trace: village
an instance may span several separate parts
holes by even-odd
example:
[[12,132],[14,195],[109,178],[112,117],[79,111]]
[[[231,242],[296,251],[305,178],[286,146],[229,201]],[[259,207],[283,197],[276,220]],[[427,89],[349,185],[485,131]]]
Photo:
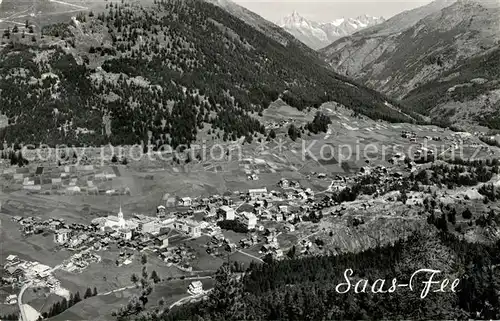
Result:
[[[53,269],[34,262],[25,262],[14,256],[10,256],[4,266],[5,273],[3,279],[4,283],[19,287],[26,283],[46,286],[54,293],[64,292],[55,278],[51,276],[51,271],[58,269],[74,273],[83,272],[90,264],[98,264],[101,260],[99,253],[115,245],[119,250],[119,254],[116,258],[116,267],[130,264],[144,253],[155,255],[169,266],[174,266],[181,270],[188,272],[193,270],[191,262],[196,259],[196,254],[186,243],[204,236],[208,241],[202,245],[209,256],[222,258],[238,251],[259,261],[269,256],[276,260],[283,259],[290,248],[295,245],[300,253],[306,253],[314,244],[301,234],[300,222],[318,222],[322,217],[340,214],[340,204],[325,195],[325,191],[316,193],[309,188],[302,188],[298,181],[281,179],[270,192],[267,188],[250,189],[246,192],[235,192],[196,198],[173,196],[169,193],[165,194],[157,208],[155,213],[125,215],[120,206],[117,214],[95,218],[88,224],[68,223],[63,219],[13,216],[12,220],[18,223],[20,231],[26,236],[44,234],[51,234],[55,245],[60,249],[68,251],[72,255]],[[338,175],[329,178],[326,173],[309,173],[316,180],[332,180],[327,192],[340,192],[368,175],[375,175],[386,182],[395,183],[403,176],[396,172],[388,176],[388,170],[382,166],[374,167],[364,166],[356,176],[344,177]],[[279,236],[294,236],[302,241],[293,244],[287,242],[279,243]],[[229,238],[227,231],[231,231]]]
[[[13,254],[8,256],[3,266],[2,284],[16,290],[29,286],[41,287],[60,297],[68,297],[70,292],[56,275],[60,272],[68,273],[63,278],[74,278],[103,268],[136,271],[143,256],[153,258],[161,264],[154,267],[177,271],[163,280],[174,280],[180,277],[209,277],[225,262],[237,262],[243,271],[252,261],[260,263],[298,257],[351,251],[353,246],[344,240],[356,237],[358,243],[367,248],[380,242],[373,234],[379,226],[390,230],[387,242],[400,237],[398,224],[408,229],[421,227],[426,221],[418,216],[418,209],[424,206],[425,192],[409,190],[404,179],[431,166],[435,160],[454,157],[454,151],[470,154],[476,151],[484,158],[493,154],[492,148],[481,143],[476,136],[466,133],[444,134],[437,130],[417,134],[416,130],[401,130],[398,142],[413,147],[406,150],[393,150],[382,160],[362,160],[354,167],[339,163],[303,162],[302,170],[294,160],[286,163],[270,152],[257,154],[247,146],[250,155],[229,164],[229,171],[221,174],[234,177],[229,184],[210,193],[203,189],[197,194],[189,185],[183,189],[173,187],[179,171],[166,171],[162,168],[155,172],[112,158],[100,165],[92,158],[86,159],[83,165],[72,158],[56,167],[50,162],[15,168],[3,161],[3,177],[14,184],[5,187],[4,191],[11,192],[17,197],[8,201],[11,220],[26,240],[43,237],[44,242],[50,243],[58,256],[42,263]],[[48,211],[49,215],[39,215],[36,206],[23,207],[23,192],[34,200],[56,200],[60,197],[78,200],[84,209],[77,215]],[[201,280],[193,279],[183,285],[183,293],[193,299],[203,297],[211,287]],[[193,162],[192,167],[203,167],[204,171],[192,173],[201,176],[200,181],[214,178],[222,167],[220,162],[207,166]],[[160,190],[161,198],[134,201],[146,186]],[[123,289],[128,287],[126,280],[120,280],[115,286],[99,280],[97,288],[104,287],[103,293],[113,293],[113,287]],[[5,305],[15,305],[19,299],[14,293],[5,297]],[[433,188],[434,195],[444,198],[457,197]],[[175,177],[171,184],[167,181],[158,188],[161,177]],[[293,154],[295,147],[289,146],[288,154]]]

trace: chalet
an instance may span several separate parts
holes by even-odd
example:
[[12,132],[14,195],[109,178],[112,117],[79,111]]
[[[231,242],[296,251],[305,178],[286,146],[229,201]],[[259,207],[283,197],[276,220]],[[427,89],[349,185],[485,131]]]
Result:
[[275,259],[279,259],[283,257],[283,251],[281,249],[277,249],[275,247],[272,251],[272,254]]
[[159,246],[160,248],[164,248],[168,247],[169,243],[168,238],[169,240],[169,233],[161,235],[157,237],[156,237],[154,241],[156,246]]
[[10,265],[15,264],[20,262],[20,258],[19,260],[18,256],[14,255],[9,255],[6,259],[6,260]]
[[263,210],[265,211],[261,211],[260,217],[263,219],[267,220],[271,220],[273,216],[272,215],[270,211],[268,210]]
[[286,179],[281,179],[279,183],[278,184],[281,188],[285,189],[290,187],[290,182]]
[[359,172],[364,175],[368,175],[371,174],[371,168],[367,166],[365,166],[361,168]]
[[252,210],[253,214],[255,214],[257,216],[262,216],[264,211],[261,207],[256,207]]
[[122,239],[127,240],[127,241],[132,239],[132,233],[131,229],[127,228],[123,228],[119,230],[120,236]]
[[156,212],[157,216],[161,217],[165,215],[166,213],[166,207],[162,205],[161,205],[157,207],[157,211]]
[[23,226],[23,230],[25,234],[33,234],[35,229],[34,230],[34,225],[30,223],[28,224],[27,224]]
[[302,199],[305,200],[308,198],[307,194],[303,191],[301,191],[297,193],[297,197]]
[[195,221],[190,220],[187,220],[183,221],[177,221],[173,223],[174,228],[185,233],[194,238],[202,236],[201,235],[201,227],[199,223]]
[[269,244],[267,244],[263,245],[260,249],[260,252],[265,253],[267,253],[273,250],[273,246]]
[[177,204],[177,198],[174,196],[169,196],[165,195],[168,197],[164,197],[166,207],[175,207]]
[[199,281],[194,281],[190,284],[188,288],[188,292],[193,295],[198,295],[203,293],[203,286],[202,282],[198,280]]
[[229,196],[225,196],[223,199],[223,205],[228,206],[232,206],[234,202],[233,201]]
[[253,241],[251,240],[246,239],[242,239],[241,241],[240,239],[240,244],[243,248],[247,248],[252,246],[253,245]]
[[17,266],[10,266],[5,269],[5,272],[3,278],[11,282],[18,282],[24,279],[25,274],[24,270]]
[[192,208],[195,214],[196,213],[200,213],[205,211],[206,207],[206,206],[200,203],[194,204],[194,202]]
[[180,205],[183,206],[188,207],[192,205],[192,199],[189,197],[183,197],[180,202]]
[[48,224],[50,228],[50,229],[54,230],[54,231],[59,229],[62,228],[63,223],[59,221],[53,221]]
[[228,243],[226,246],[226,250],[231,253],[235,252],[237,249],[237,248],[236,244],[232,243]]
[[17,304],[17,295],[13,294],[11,295],[10,295],[6,298],[5,303],[5,304],[10,305]]
[[54,234],[54,242],[60,245],[65,244],[69,239],[71,235],[72,231],[69,229],[58,229]]
[[252,213],[248,212],[244,212],[241,216],[241,221],[246,225],[249,230],[255,229],[257,222],[257,217]]

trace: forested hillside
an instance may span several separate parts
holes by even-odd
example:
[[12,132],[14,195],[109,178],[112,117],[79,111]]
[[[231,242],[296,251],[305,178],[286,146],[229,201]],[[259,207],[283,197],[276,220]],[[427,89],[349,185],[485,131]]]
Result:
[[[260,265],[252,265],[241,281],[234,281],[227,269],[219,272],[216,286],[207,301],[175,309],[165,316],[164,320],[308,320],[413,319],[464,319],[468,318],[491,319],[500,319],[500,271],[498,267],[500,244],[491,247],[462,241],[448,233],[427,235],[419,234],[388,247],[374,249],[362,253],[292,259]],[[409,283],[412,273],[424,268],[443,271],[432,279],[439,281],[449,277],[450,283],[456,278],[460,279],[457,292],[434,292],[436,284],[424,299],[421,298],[424,282],[429,279],[429,275],[418,275],[413,281],[413,291],[402,286],[392,293],[372,293],[371,289],[377,279],[386,279],[385,291],[389,289],[392,279],[397,278],[399,284]],[[345,282],[344,271],[351,268],[355,273],[351,278],[351,290],[344,294],[337,293],[336,286]],[[365,292],[355,293],[355,284],[362,279],[370,280]],[[342,292],[346,290],[345,285],[338,289]],[[380,281],[374,288],[379,289]],[[363,288],[363,282],[357,289]]]
[[5,32],[0,57],[0,111],[8,120],[8,125],[0,130],[0,139],[9,143],[88,144],[133,144],[150,139],[154,145],[170,144],[174,147],[194,141],[202,128],[211,126],[210,134],[217,138],[232,139],[265,131],[255,116],[279,97],[296,108],[317,107],[325,101],[337,101],[357,112],[376,118],[394,121],[412,121],[409,117],[387,106],[385,97],[328,70],[316,54],[282,31],[285,42],[277,42],[215,5],[199,0],[156,1],[152,8],[137,7],[126,2],[117,4],[110,3],[106,13],[80,15],[70,23],[45,27],[42,35],[31,34],[29,29],[14,28]]
[[452,123],[461,121],[465,123],[470,122],[477,122],[491,128],[500,129],[500,86],[498,78],[500,74],[500,48],[496,47],[482,55],[464,61],[451,70],[445,73],[439,80],[435,80],[417,88],[406,95],[403,101],[419,113],[432,116],[436,120]]

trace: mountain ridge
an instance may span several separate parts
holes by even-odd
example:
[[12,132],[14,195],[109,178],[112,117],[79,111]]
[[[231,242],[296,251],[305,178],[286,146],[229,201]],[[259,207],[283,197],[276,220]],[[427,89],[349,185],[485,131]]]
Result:
[[373,17],[366,14],[355,18],[342,18],[336,19],[331,22],[318,22],[307,19],[303,17],[295,10],[291,15],[282,18],[275,23],[313,49],[319,49],[327,46],[339,38],[346,36],[363,29],[376,25],[386,20],[382,17]]
[[[479,56],[500,44],[500,24],[498,18],[500,14],[500,6],[491,3],[472,0],[449,1],[443,0],[396,16],[381,24],[341,39],[320,51],[335,71],[357,80],[396,99],[411,101],[415,112],[421,110],[413,97],[406,96],[427,84],[449,75],[447,73],[465,63],[469,59]],[[417,21],[413,24],[399,24],[405,17],[413,17],[408,21]],[[444,113],[434,110],[433,115],[443,115]],[[427,108],[428,112],[433,108]]]

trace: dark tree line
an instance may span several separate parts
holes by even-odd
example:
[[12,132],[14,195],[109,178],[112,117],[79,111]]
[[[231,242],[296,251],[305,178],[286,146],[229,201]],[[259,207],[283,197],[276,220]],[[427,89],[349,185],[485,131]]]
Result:
[[42,315],[44,319],[53,317],[62,313],[68,309],[82,300],[79,292],[74,293],[76,294],[71,293],[69,301],[65,298],[53,304],[49,310],[49,312],[46,312],[42,313]]
[[[165,316],[163,320],[308,320],[417,319],[498,319],[500,315],[500,271],[494,268],[500,261],[498,254],[500,243],[493,246],[467,243],[447,233],[440,233],[431,235],[417,234],[404,241],[400,241],[392,246],[378,248],[355,254],[351,253],[334,256],[323,256],[271,261],[266,264],[252,264],[240,282],[233,277],[227,267],[218,272],[214,289],[206,301],[175,309]],[[370,287],[378,279],[387,279],[389,283],[395,276],[400,283],[406,283],[414,272],[422,268],[425,260],[430,260],[444,272],[437,279],[458,277],[461,281],[457,292],[430,293],[424,299],[420,299],[423,283],[429,276],[417,277],[414,281],[414,290],[398,290],[392,293],[354,293],[354,289],[347,293],[339,294],[335,286],[344,282],[345,269],[354,270],[351,286],[361,279],[369,280]],[[436,250],[440,251],[437,257],[429,254]]]

